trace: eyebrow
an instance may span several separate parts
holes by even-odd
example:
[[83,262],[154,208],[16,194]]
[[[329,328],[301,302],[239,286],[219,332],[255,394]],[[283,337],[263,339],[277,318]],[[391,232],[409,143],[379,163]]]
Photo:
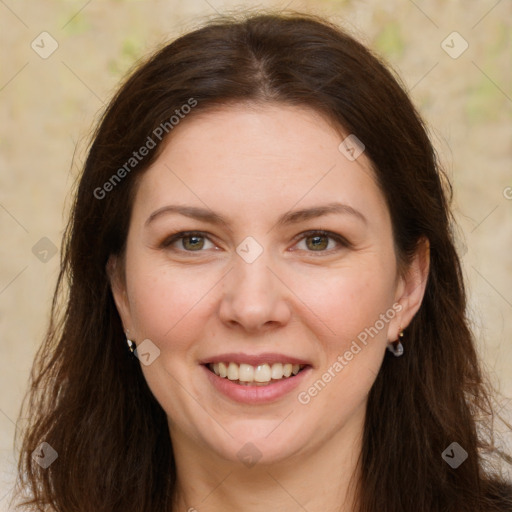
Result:
[[[368,222],[365,216],[361,212],[350,206],[339,202],[334,202],[323,205],[297,210],[287,212],[278,219],[276,225],[281,227],[291,225],[311,219],[331,214],[339,214],[350,215],[366,224]],[[168,205],[158,209],[152,213],[145,222],[145,227],[157,218],[165,214],[180,214],[184,216],[216,225],[220,225],[231,231],[229,224],[225,218],[209,209],[191,206],[173,205]]]

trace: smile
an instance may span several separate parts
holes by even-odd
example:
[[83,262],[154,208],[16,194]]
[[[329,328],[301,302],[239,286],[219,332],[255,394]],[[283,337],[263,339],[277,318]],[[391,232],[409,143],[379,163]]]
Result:
[[304,369],[307,365],[301,364],[284,363],[264,364],[253,365],[244,363],[238,364],[234,362],[217,362],[207,364],[208,369],[216,375],[224,379],[228,379],[234,383],[241,385],[252,386],[265,386],[278,381],[284,380],[296,375]]

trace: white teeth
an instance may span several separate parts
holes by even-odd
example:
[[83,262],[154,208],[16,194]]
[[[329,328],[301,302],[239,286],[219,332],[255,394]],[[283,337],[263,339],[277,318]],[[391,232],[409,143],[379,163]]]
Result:
[[275,363],[271,365],[264,363],[255,367],[249,364],[243,363],[239,365],[233,362],[226,363],[220,362],[207,365],[218,377],[227,378],[232,381],[238,381],[239,384],[265,385],[270,383],[270,382],[297,375],[305,365],[294,364],[290,363]]
[[283,376],[283,365],[280,363],[276,363],[272,365],[271,374],[272,379],[281,379]]
[[230,380],[238,380],[239,378],[239,366],[235,363],[231,362],[228,367],[227,370],[227,378]]
[[218,364],[219,376],[224,378],[227,377],[227,367],[225,363],[221,362],[219,363]]
[[264,364],[262,365],[258,365],[255,370],[254,373],[254,381],[262,383],[263,382],[269,382],[271,379],[271,370],[269,365],[268,364]]
[[254,370],[253,366],[246,364],[240,364],[239,369],[238,375],[239,375],[238,379],[243,382],[252,382],[254,379]]

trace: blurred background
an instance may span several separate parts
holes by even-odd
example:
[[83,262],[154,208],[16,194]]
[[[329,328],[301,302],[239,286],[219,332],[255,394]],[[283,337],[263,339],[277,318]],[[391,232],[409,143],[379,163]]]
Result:
[[512,63],[512,3],[508,0],[389,0],[382,2],[375,0],[290,0],[255,2],[219,0],[148,1],[134,0],[48,0],[44,1],[0,0],[0,113],[0,231],[0,510],[6,510],[14,476],[15,447],[13,441],[21,402],[26,390],[32,361],[46,329],[53,290],[58,273],[60,242],[72,199],[71,191],[82,164],[94,125],[125,74],[143,57],[167,41],[196,27],[220,13],[286,8],[323,14],[346,29],[377,52],[396,70],[426,121],[441,160],[454,186],[454,211],[458,223],[457,238],[467,280],[471,316],[485,366],[493,382],[503,394],[503,412],[510,417],[512,390]]

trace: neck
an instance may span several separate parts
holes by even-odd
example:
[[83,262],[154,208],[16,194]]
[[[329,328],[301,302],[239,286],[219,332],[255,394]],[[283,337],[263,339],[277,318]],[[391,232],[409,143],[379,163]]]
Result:
[[362,423],[357,429],[345,426],[326,442],[288,458],[284,461],[265,464],[259,463],[249,468],[238,462],[227,461],[212,454],[198,453],[197,443],[171,432],[175,454],[177,481],[173,511],[178,512],[265,512],[272,510],[287,512],[306,510],[310,512],[353,512],[355,499],[354,487],[359,477],[358,460],[361,450]]

